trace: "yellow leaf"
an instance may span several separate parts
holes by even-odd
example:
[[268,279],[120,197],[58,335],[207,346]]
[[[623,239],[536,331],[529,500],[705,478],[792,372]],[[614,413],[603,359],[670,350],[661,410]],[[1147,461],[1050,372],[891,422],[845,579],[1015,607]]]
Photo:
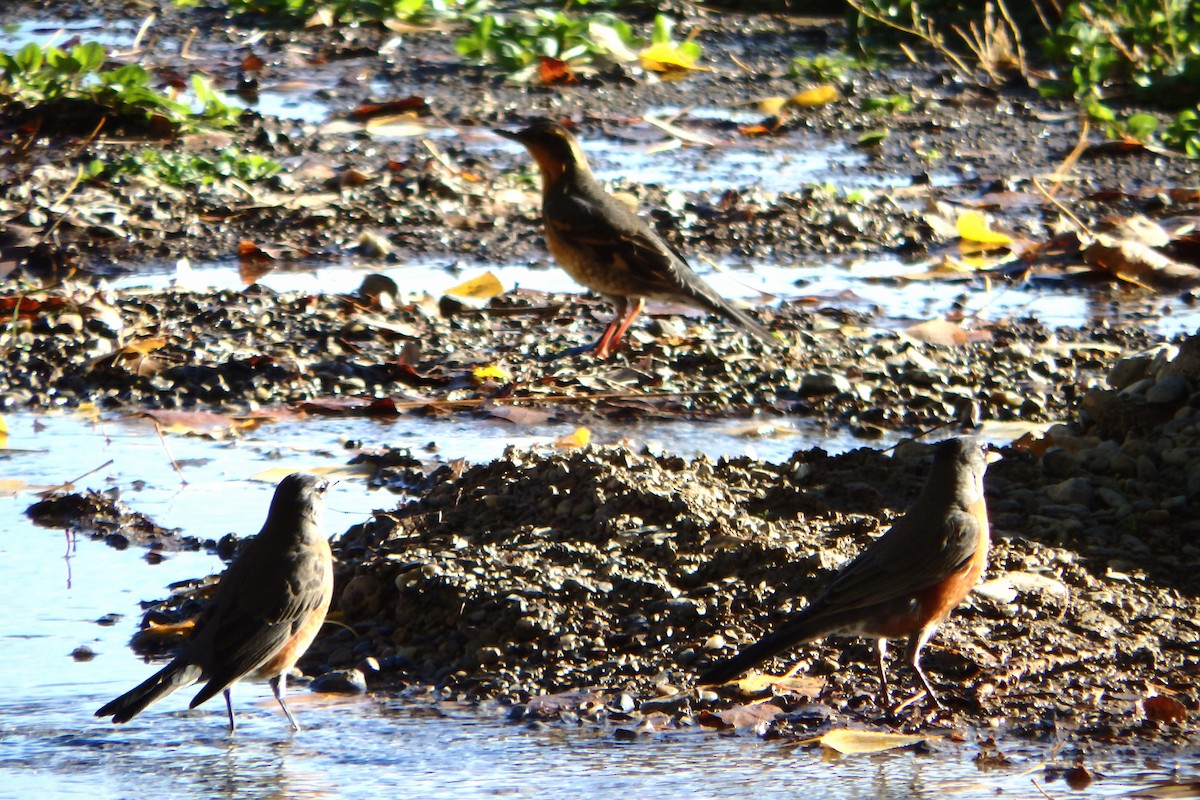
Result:
[[591,433],[587,427],[580,427],[572,433],[559,438],[554,442],[554,446],[558,448],[569,449],[586,447],[590,443]]
[[0,416],[0,449],[7,447],[8,435],[8,430],[6,421],[3,416]]
[[168,344],[166,337],[149,337],[132,341],[124,348],[124,352],[132,354],[148,354],[164,347]]
[[809,108],[822,106],[836,101],[841,97],[838,90],[834,85],[826,84],[802,91],[792,96],[788,102],[792,107]]
[[100,413],[98,408],[93,402],[83,402],[75,409],[77,413],[93,422],[99,421]]
[[1012,243],[1012,238],[1001,232],[992,230],[986,216],[979,212],[971,210],[967,210],[960,213],[956,221],[956,231],[961,238],[968,241],[990,246],[1006,246]]
[[639,51],[639,59],[642,67],[649,70],[664,72],[676,69],[694,70],[698,68],[695,58],[681,51],[678,46],[667,42],[659,42]]
[[826,684],[824,678],[807,676],[776,675],[753,673],[735,681],[734,684],[740,693],[749,696],[758,695],[768,690],[778,694],[802,694],[816,699]]
[[814,740],[827,748],[843,754],[858,754],[879,752],[913,745],[935,737],[916,735],[907,735],[858,730],[839,729],[829,732]]
[[[332,480],[367,477],[370,473],[370,467],[364,463],[338,466],[304,466],[303,471],[319,475],[327,479]],[[261,471],[250,476],[251,480],[269,483],[277,483],[287,476],[297,471],[295,464],[288,466],[274,467]]]
[[182,633],[189,631],[195,627],[195,620],[186,620],[176,623],[160,623],[153,620],[148,620],[146,631],[162,635]]
[[459,284],[445,291],[445,295],[461,300],[486,301],[504,293],[505,289],[501,282],[492,272],[488,271],[481,275]]
[[758,112],[772,116],[776,116],[783,112],[790,102],[790,98],[779,96],[763,97],[749,102]]
[[25,481],[20,479],[0,478],[0,497],[12,497],[22,491],[27,491],[33,488]]
[[472,373],[473,377],[478,383],[490,379],[503,383],[511,380],[511,374],[505,369],[497,365],[486,365],[473,368]]

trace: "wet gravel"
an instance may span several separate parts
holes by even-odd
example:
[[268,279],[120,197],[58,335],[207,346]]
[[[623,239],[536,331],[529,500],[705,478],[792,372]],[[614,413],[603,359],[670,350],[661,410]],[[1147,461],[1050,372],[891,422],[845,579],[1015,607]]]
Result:
[[[583,135],[650,148],[669,138],[639,117],[681,109],[678,125],[718,143],[714,149],[690,145],[670,157],[679,169],[704,165],[715,155],[800,158],[827,151],[829,165],[781,191],[764,191],[751,168],[708,191],[681,191],[643,186],[640,163],[593,152],[594,166],[628,172],[615,185],[637,197],[662,232],[685,250],[717,258],[788,260],[881,250],[920,256],[943,242],[923,219],[925,210],[945,201],[988,208],[1010,229],[1038,241],[1061,228],[1063,206],[1089,228],[1117,213],[1171,219],[1196,213],[1196,193],[1171,194],[1170,188],[1194,184],[1193,162],[1143,150],[1092,154],[1075,162],[1068,182],[1056,185],[1054,203],[1034,184],[1064,163],[1082,136],[1078,115],[1065,103],[1040,99],[1032,88],[974,86],[938,66],[891,63],[851,72],[837,83],[842,100],[773,122],[774,134],[756,137],[739,132],[748,101],[790,96],[811,83],[786,73],[793,55],[824,50],[842,34],[838,21],[801,24],[785,17],[706,12],[680,3],[681,35],[696,34],[711,69],[672,82],[624,65],[609,68],[575,86],[546,88],[511,85],[491,69],[463,65],[454,50],[455,26],[404,33],[400,49],[389,45],[393,32],[369,25],[328,30],[256,31],[254,18],[222,20],[213,9],[160,8],[138,58],[168,81],[201,67],[226,92],[253,82],[262,90],[299,91],[343,117],[364,103],[419,98],[408,121],[427,126],[426,135],[392,137],[248,113],[237,129],[158,139],[91,134],[95,121],[52,115],[35,127],[0,123],[0,263],[11,259],[36,279],[58,278],[74,269],[108,274],[154,258],[231,259],[247,241],[281,260],[363,258],[399,262],[418,255],[498,261],[544,257],[528,158],[521,152],[498,150],[491,128],[520,126],[533,115],[573,118]],[[282,174],[256,182],[211,182],[179,189],[142,178],[79,181],[81,167],[157,149],[212,158],[231,145],[281,162]],[[0,23],[102,16],[137,29],[146,9],[129,3],[53,4],[19,2],[0,9]],[[862,109],[869,100],[910,97],[912,110],[888,116]],[[886,129],[890,134],[878,148],[857,148],[860,135]],[[388,254],[359,247],[364,234],[383,238]],[[195,29],[186,60],[178,45]],[[262,61],[261,68],[248,75],[247,62]]]
[[[799,647],[763,667],[776,678],[695,692],[690,683],[704,666],[780,624],[907,507],[924,480],[929,446],[908,442],[891,454],[862,449],[832,457],[820,450],[798,451],[785,463],[653,455],[620,446],[553,452],[510,450],[493,462],[428,474],[420,494],[336,536],[335,620],[302,664],[312,674],[358,669],[371,689],[506,706],[517,720],[606,724],[625,737],[703,726],[792,738],[852,724],[908,731],[977,729],[1046,741],[1123,742],[1131,738],[1194,744],[1200,579],[1196,575],[1200,433],[1200,338],[1122,361],[1108,373],[1112,385],[1088,390],[1078,413],[1037,441],[1005,448],[985,479],[994,539],[985,580],[939,632],[923,661],[947,707],[938,711],[918,702],[899,712],[878,706],[873,649],[867,642],[838,638]],[[913,676],[898,662],[891,668],[899,695],[915,690]],[[778,677],[795,664],[797,678]]]
[[91,403],[104,410],[136,413],[146,408],[220,411],[255,417],[296,411],[319,414],[452,414],[583,421],[595,416],[630,419],[765,415],[810,417],[873,440],[888,431],[924,429],[951,422],[1060,420],[1118,359],[1163,343],[1165,339],[1135,328],[1050,329],[1031,320],[985,324],[968,320],[950,324],[949,344],[928,343],[917,331],[881,329],[879,315],[785,304],[757,312],[780,339],[774,348],[725,332],[724,322],[667,314],[631,331],[631,344],[607,362],[571,350],[594,342],[612,313],[607,305],[582,304],[571,297],[518,292],[503,295],[481,311],[460,310],[420,295],[394,309],[378,308],[356,295],[277,294],[254,288],[246,292],[105,293],[83,286],[25,294],[4,333],[0,355],[0,409],[42,409]]
[[[768,736],[806,736],[835,725],[1007,732],[1045,741],[1123,742],[1133,737],[1195,743],[1200,621],[1196,508],[1200,478],[1200,344],[1171,342],[1134,328],[1050,329],[1033,320],[965,324],[951,345],[880,327],[878,316],[787,303],[756,312],[782,339],[777,349],[725,335],[720,324],[672,314],[656,318],[608,363],[563,351],[596,338],[610,310],[573,297],[510,293],[481,312],[448,307],[415,291],[387,309],[359,296],[276,295],[269,292],[111,294],[77,283],[40,288],[78,269],[100,274],[157,259],[249,256],[262,262],[356,258],[397,264],[416,255],[488,261],[545,260],[528,158],[492,150],[483,130],[546,114],[575,118],[585,135],[661,141],[639,118],[649,108],[732,104],[800,88],[781,71],[797,48],[826,36],[773,17],[689,16],[718,69],[672,84],[618,71],[565,90],[524,90],[453,62],[451,31],[409,35],[404,53],[362,63],[391,35],[371,28],[269,35],[254,46],[272,81],[326,61],[339,76],[320,96],[347,112],[383,85],[389,96],[422,95],[429,105],[419,120],[456,138],[386,140],[250,115],[236,132],[176,139],[168,147],[209,154],[236,142],[283,162],[284,174],[249,186],[215,184],[184,192],[138,182],[77,182],[80,164],[162,143],[87,136],[89,129],[0,127],[0,265],[16,267],[0,333],[0,401],[5,409],[95,405],[107,410],[198,409],[245,415],[290,413],[511,414],[514,407],[547,419],[803,415],[874,438],[888,432],[1003,421],[1062,421],[1043,443],[1007,448],[986,479],[995,540],[985,583],[949,621],[924,660],[948,707],[936,712],[918,702],[897,715],[878,707],[870,646],[845,639],[807,645],[769,665],[776,674],[798,661],[803,679],[693,693],[689,683],[703,666],[780,623],[906,507],[922,481],[928,454],[916,445],[892,454],[799,452],[784,464],[682,458],[619,447],[548,453],[513,451],[491,463],[431,473],[395,454],[378,455],[379,481],[417,494],[339,536],[336,618],[302,664],[340,690],[400,690],[510,706],[517,720],[609,723],[623,738],[696,726],[744,728]],[[943,243],[923,214],[937,200],[993,208],[1009,228],[1038,239],[1059,225],[1061,210],[1038,193],[1032,179],[1056,170],[1081,133],[1069,109],[1017,89],[1001,93],[964,84],[935,67],[858,74],[841,90],[850,100],[784,121],[774,136],[743,140],[730,119],[683,115],[679,124],[753,153],[849,145],[881,120],[860,110],[860,99],[900,92],[916,98],[915,111],[885,120],[892,134],[863,160],[831,171],[903,188],[851,196],[810,187],[770,193],[753,184],[683,192],[619,181],[654,212],[652,222],[687,251],[777,261],[846,252],[926,253]],[[1144,151],[1082,159],[1056,198],[1088,225],[1109,214],[1145,213],[1160,220],[1195,213],[1195,194],[1161,191],[1195,181],[1192,163]],[[146,48],[160,69],[181,67],[176,47],[158,47],[203,22],[195,48],[219,83],[232,87],[249,48],[239,27],[170,5]],[[157,622],[192,614],[197,605],[176,599],[150,613]],[[144,7],[104,2],[100,14],[141,23]],[[49,13],[45,3],[15,3],[0,13],[7,19]],[[751,725],[736,710],[749,700],[769,699]]]

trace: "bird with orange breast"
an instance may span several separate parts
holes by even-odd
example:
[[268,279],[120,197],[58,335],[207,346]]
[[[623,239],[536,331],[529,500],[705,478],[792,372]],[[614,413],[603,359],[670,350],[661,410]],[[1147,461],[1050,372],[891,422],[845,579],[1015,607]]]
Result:
[[604,189],[594,177],[579,142],[564,126],[547,119],[538,119],[521,131],[496,130],[497,134],[524,144],[541,171],[543,224],[547,244],[559,265],[577,282],[609,299],[615,305],[616,315],[594,347],[597,358],[607,358],[617,348],[625,332],[643,308],[646,298],[685,304],[719,314],[767,345],[779,343],[763,325],[724,299],[697,275],[687,261],[634,212]]
[[231,694],[231,685],[244,678],[266,678],[293,730],[301,730],[285,701],[286,675],[312,643],[326,616],[333,593],[333,563],[330,545],[323,532],[321,519],[328,482],[312,474],[296,473],[285,477],[276,488],[264,527],[252,537],[222,575],[211,600],[181,651],[168,665],[140,685],[98,709],[95,716],[110,717],[117,723],[127,722],[151,704],[173,692],[202,680],[207,683],[188,705],[193,709],[222,691],[226,700],[230,732],[236,729]]
[[977,584],[986,567],[989,544],[989,525],[984,498],[983,479],[987,464],[985,451],[977,440],[966,437],[947,440],[936,445],[932,469],[915,504],[881,536],[835,575],[824,591],[786,625],[728,659],[715,664],[697,680],[700,685],[721,684],[799,644],[834,635],[857,636],[877,639],[879,674],[884,705],[891,705],[885,665],[888,638],[907,638],[905,661],[912,667],[929,697],[941,708],[941,701],[920,665],[921,650],[941,624]]

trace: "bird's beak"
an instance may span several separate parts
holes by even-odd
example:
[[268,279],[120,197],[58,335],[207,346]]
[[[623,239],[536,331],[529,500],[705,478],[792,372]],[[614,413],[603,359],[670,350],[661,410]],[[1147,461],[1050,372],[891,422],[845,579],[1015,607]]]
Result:
[[519,134],[515,132],[512,132],[500,129],[493,129],[494,133],[505,138],[519,141]]

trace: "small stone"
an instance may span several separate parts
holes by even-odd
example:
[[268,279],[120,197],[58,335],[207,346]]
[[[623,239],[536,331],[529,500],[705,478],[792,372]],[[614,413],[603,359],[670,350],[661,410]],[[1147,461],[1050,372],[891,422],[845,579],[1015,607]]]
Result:
[[90,661],[96,657],[97,653],[90,647],[86,645],[82,645],[72,650],[71,657],[78,662],[83,662]]
[[1042,457],[1042,465],[1048,474],[1054,477],[1065,478],[1078,474],[1080,470],[1080,461],[1074,454],[1060,447],[1053,447],[1045,452]]
[[1047,486],[1045,490],[1047,496],[1056,502],[1069,505],[1090,506],[1094,496],[1094,491],[1089,481],[1081,477],[1066,479],[1059,483]]
[[320,693],[343,694],[366,694],[367,688],[365,677],[362,671],[358,669],[349,669],[347,670],[334,670],[323,674],[312,680],[309,687],[312,691]]
[[1118,360],[1110,370],[1106,379],[1108,386],[1115,390],[1120,390],[1143,378],[1152,360],[1149,356],[1134,356]]
[[1163,405],[1172,405],[1186,401],[1190,394],[1190,388],[1187,380],[1182,375],[1171,375],[1163,378],[1146,391],[1146,399],[1148,403]]
[[801,379],[798,393],[805,397],[849,393],[852,388],[851,384],[843,375],[830,373],[806,373]]

